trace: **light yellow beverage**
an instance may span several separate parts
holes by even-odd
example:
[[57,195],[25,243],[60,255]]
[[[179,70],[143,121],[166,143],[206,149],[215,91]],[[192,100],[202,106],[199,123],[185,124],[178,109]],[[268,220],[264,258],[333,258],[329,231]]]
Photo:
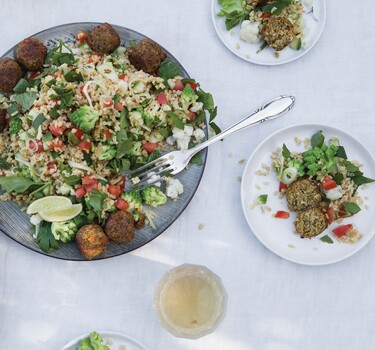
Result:
[[203,266],[191,265],[185,264],[173,269],[166,274],[158,284],[155,295],[155,309],[163,326],[172,333],[177,336],[191,338],[197,338],[212,332],[220,322],[225,315],[227,300],[227,295],[223,285],[219,277]]

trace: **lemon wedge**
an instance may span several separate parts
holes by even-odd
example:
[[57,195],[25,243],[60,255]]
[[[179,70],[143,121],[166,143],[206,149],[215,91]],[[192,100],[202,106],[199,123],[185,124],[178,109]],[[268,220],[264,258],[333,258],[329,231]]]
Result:
[[62,196],[48,196],[39,199],[31,203],[28,207],[26,212],[30,215],[39,213],[41,211],[45,211],[58,210],[63,208],[67,208],[73,205],[69,198]]
[[67,207],[53,210],[43,210],[38,213],[42,220],[49,222],[57,222],[66,221],[72,219],[78,215],[82,212],[82,204],[75,204]]

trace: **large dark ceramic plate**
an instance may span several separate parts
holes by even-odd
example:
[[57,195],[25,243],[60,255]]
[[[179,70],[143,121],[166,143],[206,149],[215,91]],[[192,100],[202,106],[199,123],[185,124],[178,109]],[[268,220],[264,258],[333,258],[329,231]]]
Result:
[[[193,197],[199,185],[205,166],[207,155],[207,151],[202,151],[203,166],[193,165],[175,177],[184,185],[184,192],[181,196],[178,201],[174,202],[169,199],[166,204],[153,210],[155,218],[156,231],[149,226],[137,231],[136,236],[133,242],[126,244],[116,244],[111,242],[106,250],[98,259],[107,258],[127,253],[144,245],[153,240],[168,228],[183,212]],[[68,260],[76,260],[74,261],[86,260],[80,253],[75,243],[61,244],[59,249],[48,254],[44,253],[36,244],[30,233],[31,226],[28,216],[21,211],[20,207],[16,204],[9,201],[7,202],[0,202],[0,231],[24,246],[31,249],[36,252],[44,254],[48,256]],[[75,23],[62,25],[47,29],[32,36],[42,41],[49,49],[53,48],[61,39],[65,42],[73,42],[77,32],[81,30],[91,30],[100,23],[96,23],[87,22],[83,23]],[[140,40],[147,37],[133,30],[119,26],[113,24],[113,26],[120,36],[122,44],[127,46],[131,40]],[[167,60],[179,63],[176,58],[164,49],[167,54]],[[4,57],[13,57],[14,46],[2,56]],[[182,76],[189,77],[184,68],[180,65]]]

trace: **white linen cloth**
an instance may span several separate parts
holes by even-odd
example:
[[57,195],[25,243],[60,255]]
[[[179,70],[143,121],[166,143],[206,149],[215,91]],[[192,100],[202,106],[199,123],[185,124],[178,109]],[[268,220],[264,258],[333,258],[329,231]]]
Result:
[[[297,103],[292,112],[282,118],[243,132],[211,147],[204,176],[195,197],[180,218],[163,234],[146,246],[129,254],[107,260],[90,262],[70,262],[53,259],[33,252],[16,243],[4,235],[0,235],[0,350],[58,350],[66,343],[80,334],[96,330],[111,330],[129,334],[153,350],[326,350],[369,350],[375,347],[375,240],[371,241],[364,249],[347,260],[329,266],[317,267],[300,266],[282,259],[267,250],[254,236],[247,225],[241,210],[239,177],[245,167],[238,162],[248,158],[254,148],[269,134],[290,124],[317,122],[339,127],[361,140],[375,154],[375,70],[373,66],[375,47],[373,1],[327,1],[327,26],[320,41],[306,56],[292,63],[276,67],[264,67],[245,62],[228,51],[217,36],[211,21],[210,1],[141,0],[133,1],[68,0],[62,1],[36,0],[1,0],[0,23],[0,55],[26,37],[44,29],[64,23],[84,21],[108,22],[131,28],[149,36],[171,51],[192,76],[199,80],[205,90],[212,92],[219,109],[218,124],[224,128],[238,120],[267,100],[282,93],[296,95]],[[176,339],[160,326],[152,308],[154,287],[163,274],[172,267],[186,262],[206,265],[222,278],[229,296],[227,316],[216,332],[198,340]]]

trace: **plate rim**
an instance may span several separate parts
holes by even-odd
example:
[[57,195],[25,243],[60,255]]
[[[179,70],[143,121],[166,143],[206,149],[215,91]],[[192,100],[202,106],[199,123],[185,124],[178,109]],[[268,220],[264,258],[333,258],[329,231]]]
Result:
[[237,51],[225,42],[222,38],[220,34],[219,28],[217,27],[216,18],[217,16],[214,10],[216,4],[219,0],[211,0],[211,17],[215,31],[221,42],[224,46],[236,56],[247,62],[258,65],[263,66],[277,66],[285,64],[290,63],[306,55],[320,40],[325,28],[326,24],[327,15],[326,0],[318,0],[321,2],[324,16],[323,15],[323,20],[321,28],[316,38],[311,45],[300,54],[287,60],[282,62],[278,61],[272,62],[261,62],[255,61],[250,58],[247,58],[241,55],[239,55]]
[[[341,257],[322,262],[306,262],[286,256],[286,255],[269,246],[256,231],[252,226],[251,221],[248,217],[245,204],[245,195],[244,193],[245,181],[242,180],[240,193],[241,199],[241,203],[243,214],[250,229],[253,234],[263,246],[273,253],[281,258],[296,264],[308,266],[321,266],[334,264],[344,260],[354,255],[367,246],[374,237],[375,233],[375,228],[370,234],[366,243],[362,246],[356,247],[350,252]],[[293,124],[278,130],[274,132],[262,141],[252,152],[247,161],[241,178],[244,179],[251,161],[263,145],[276,136],[283,133],[288,130],[300,127],[306,127],[322,129],[326,128],[335,131],[335,130],[343,134],[350,139],[351,139],[358,143],[365,151],[372,161],[372,166],[375,170],[375,157],[362,142],[355,137],[349,134],[343,129],[320,123],[296,123],[298,124]]]
[[[180,212],[175,219],[166,225],[163,231],[156,235],[146,242],[127,251],[116,253],[110,256],[100,256],[92,260],[57,256],[44,252],[35,244],[35,247],[30,246],[18,240],[14,237],[0,228],[0,232],[18,244],[26,248],[43,256],[65,261],[86,262],[98,261],[112,258],[127,254],[141,248],[154,240],[158,237],[174,224],[180,217],[194,198],[197,191],[201,183],[206,167],[208,155],[208,148],[206,148],[200,152],[203,159],[203,163],[201,166],[202,171],[200,173],[194,190],[192,191],[191,196],[181,208]],[[173,57],[175,61],[177,61],[183,72],[190,78],[190,75],[177,58],[155,40],[148,36],[130,28],[119,25],[118,24],[110,23],[113,27],[117,27],[136,34],[154,41],[171,57]],[[60,24],[52,27],[47,28],[28,36],[28,38],[40,35],[52,30],[74,25],[89,25],[96,26],[101,24],[104,22],[93,22],[87,21],[85,22],[72,22]],[[14,51],[20,42],[17,43],[0,56],[1,59],[10,55],[14,56]],[[206,125],[208,128],[207,118],[206,120]]]
[[[140,349],[138,350],[148,350],[145,345],[141,343],[133,337],[121,332],[111,331],[104,331],[98,330],[100,331],[94,331],[101,335],[106,336],[119,336],[124,338],[127,340],[131,341],[137,345]],[[82,334],[69,341],[70,342],[66,344],[59,350],[66,350],[70,347],[74,345],[79,341],[89,336],[91,332],[84,334]]]

